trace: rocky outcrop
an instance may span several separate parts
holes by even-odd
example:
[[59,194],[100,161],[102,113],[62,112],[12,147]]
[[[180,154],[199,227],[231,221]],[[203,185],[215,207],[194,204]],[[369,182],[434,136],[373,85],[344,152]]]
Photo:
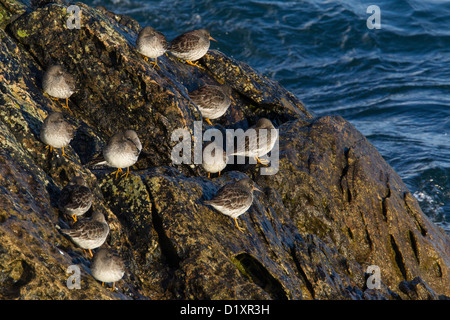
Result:
[[[0,298],[5,299],[439,299],[449,295],[450,240],[443,231],[427,219],[399,177],[360,132],[341,117],[314,117],[299,100],[276,83],[255,72],[252,68],[212,49],[201,61],[202,69],[189,66],[169,55],[158,58],[159,70],[144,61],[133,46],[140,26],[133,19],[77,3],[82,12],[80,29],[67,29],[67,5],[48,4],[33,8],[13,0],[0,0]],[[232,107],[217,123],[218,128],[246,128],[262,116],[270,118],[280,131],[279,172],[274,175],[261,175],[259,165],[229,165],[220,178],[208,179],[199,165],[173,165],[170,155],[175,143],[171,139],[172,132],[179,127],[194,132],[194,122],[202,117],[186,93],[205,83],[232,86]],[[61,189],[75,175],[82,175],[95,194],[92,210],[102,211],[112,229],[104,246],[115,249],[126,261],[127,273],[113,293],[90,276],[90,259],[58,230],[72,223],[58,208],[57,203]],[[137,130],[143,145],[143,153],[128,177],[115,179],[108,168],[94,168],[89,163],[116,131],[129,128]],[[202,204],[224,183],[247,176],[251,177],[264,192],[256,193],[252,208],[239,218],[243,233],[234,226],[233,220]],[[66,150],[67,158],[56,152],[50,153],[39,139],[39,130],[45,116],[52,111],[62,111],[77,128],[76,136]],[[51,62],[61,63],[76,77],[78,90],[69,101],[70,112],[41,91],[42,70]],[[378,288],[368,287],[368,266],[379,266],[381,283]],[[80,289],[69,289],[70,265],[78,266],[81,274]]]

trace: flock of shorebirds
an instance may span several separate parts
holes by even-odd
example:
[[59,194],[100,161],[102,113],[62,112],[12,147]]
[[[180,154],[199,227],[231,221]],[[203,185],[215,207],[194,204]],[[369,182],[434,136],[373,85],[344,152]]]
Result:
[[[104,248],[100,249],[93,255],[91,250],[101,247],[108,236],[110,229],[102,213],[94,211],[90,218],[77,219],[89,210],[94,199],[92,191],[82,177],[76,176],[62,189],[59,200],[59,209],[73,218],[74,222],[70,229],[61,229],[62,233],[70,237],[75,244],[88,252],[92,259],[91,272],[94,278],[104,283],[113,283],[112,290],[116,282],[121,279],[126,271],[124,261],[111,250]],[[201,29],[187,32],[177,37],[169,43],[163,34],[150,27],[145,27],[140,31],[136,43],[136,48],[146,61],[150,58],[154,59],[154,68],[158,67],[157,58],[168,52],[187,63],[201,68],[196,61],[203,57],[209,49],[212,38],[207,30]],[[117,179],[119,174],[126,178],[129,174],[129,170],[137,161],[142,149],[142,145],[136,132],[130,129],[114,134],[102,151],[103,160],[97,163],[116,168],[113,173]],[[247,178],[235,182],[229,183],[220,188],[213,198],[203,202],[224,214],[233,218],[238,229],[244,231],[238,224],[237,218],[249,209],[253,201],[253,191],[258,190],[251,179]],[[208,123],[212,125],[210,119],[216,119],[222,116],[231,104],[230,93],[231,89],[225,86],[204,85],[188,94]],[[62,112],[52,112],[45,118],[40,133],[40,139],[52,153],[53,148],[62,148],[62,155],[68,157],[63,151],[74,137],[76,129],[67,121]],[[270,120],[262,117],[251,129],[255,130],[258,143],[250,147],[248,140],[229,154],[256,158],[260,163],[260,158],[272,150],[278,135]],[[75,91],[75,78],[60,65],[52,65],[45,72],[42,84],[43,90],[50,96],[57,99],[67,99],[64,108],[69,109],[68,100]],[[225,151],[213,141],[206,146],[203,153],[203,167],[208,174],[220,172],[226,167],[228,158]],[[268,131],[266,139],[259,139],[259,132],[264,129]],[[224,157],[216,157],[214,152],[221,152]],[[122,168],[127,168],[127,172],[122,174]]]

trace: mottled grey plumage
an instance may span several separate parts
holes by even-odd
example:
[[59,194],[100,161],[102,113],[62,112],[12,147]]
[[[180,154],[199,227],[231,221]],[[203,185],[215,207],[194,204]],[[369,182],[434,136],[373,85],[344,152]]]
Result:
[[191,100],[195,103],[205,120],[211,125],[210,119],[216,119],[222,116],[228,109],[231,103],[230,95],[231,93],[231,88],[227,86],[204,85],[199,88],[189,93]]
[[89,218],[77,221],[72,227],[71,229],[61,229],[62,233],[69,236],[75,244],[84,249],[89,250],[91,257],[92,255],[91,250],[99,247],[104,243],[109,233],[110,229],[107,223],[103,214],[99,212],[94,212],[91,218]]
[[65,71],[65,69],[60,65],[51,65],[44,74],[43,79],[42,86],[44,91],[51,96],[55,98],[62,99],[66,99],[66,108],[68,108],[68,98],[74,93],[76,88],[75,79],[72,75]]
[[272,150],[278,138],[278,132],[275,128],[270,120],[265,118],[260,118],[255,125],[249,128],[246,133],[249,137],[253,137],[254,140],[246,138],[244,143],[238,140],[237,146],[234,151],[233,151],[228,154],[232,155],[236,155],[256,158],[260,161],[259,157],[261,157],[265,155]]
[[[228,158],[223,148],[213,141],[206,144],[203,150],[202,165],[203,169],[208,173],[208,178],[210,177],[210,173],[215,173],[219,172],[219,178],[220,176],[220,172],[226,168]],[[218,152],[219,156],[216,156],[216,152]]]
[[72,216],[75,222],[77,221],[77,216],[80,216],[86,213],[90,208],[92,204],[93,199],[93,195],[91,190],[88,186],[85,180],[81,177],[74,177],[62,190],[60,195],[59,202],[59,208],[66,214]]
[[125,272],[125,265],[124,261],[110,250],[105,248],[101,248],[95,253],[91,267],[91,272],[94,278],[104,283],[113,283],[113,291],[114,289],[114,284],[122,278]]
[[165,36],[160,32],[149,26],[147,26],[140,31],[136,41],[136,47],[139,52],[146,57],[155,59],[155,65],[157,65],[157,58],[165,53],[168,47],[168,43]]
[[103,150],[103,154],[106,165],[117,168],[116,175],[117,178],[118,173],[122,172],[122,168],[127,168],[126,177],[129,173],[129,167],[133,165],[137,162],[139,155],[142,149],[142,145],[137,134],[134,130],[127,130],[120,132],[113,135],[106,146]]
[[214,40],[210,35],[209,31],[205,29],[199,29],[184,33],[180,35],[174,39],[169,43],[169,51],[175,56],[188,62],[192,62],[197,60],[201,58],[206,54],[209,49],[210,45],[210,40]]
[[234,219],[238,229],[242,231],[237,222],[237,218],[248,210],[252,204],[253,200],[253,191],[256,190],[261,191],[254,186],[254,182],[247,177],[236,182],[227,184],[220,188],[213,198],[204,202],[205,204],[210,205],[220,212]]
[[64,147],[68,146],[70,142],[73,138],[75,134],[75,128],[65,120],[63,114],[59,112],[53,112],[46,117],[41,128],[40,133],[40,137],[41,141],[47,145],[51,150],[54,148],[63,148],[63,155],[65,155],[64,151]]

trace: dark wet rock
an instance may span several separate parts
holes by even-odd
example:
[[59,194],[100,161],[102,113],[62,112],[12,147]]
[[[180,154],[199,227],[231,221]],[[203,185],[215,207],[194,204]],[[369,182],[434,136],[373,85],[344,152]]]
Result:
[[[232,59],[212,49],[200,62],[204,69],[192,67],[169,55],[158,58],[159,70],[144,61],[134,47],[139,24],[131,18],[76,3],[82,10],[81,29],[66,29],[67,8],[64,2],[29,6],[12,0],[0,0],[0,298],[7,299],[426,299],[440,299],[449,295],[450,239],[422,213],[417,202],[397,175],[362,134],[341,117],[314,117],[298,99],[279,85],[254,71],[250,66]],[[202,117],[187,94],[204,83],[229,85],[232,89],[232,104],[226,114],[217,121],[217,128],[247,128],[262,116],[270,118],[280,130],[280,166],[277,175],[260,175],[260,167],[250,164],[228,166],[220,178],[207,179],[199,165],[174,165],[171,160],[171,133],[179,127],[194,132],[194,122]],[[82,175],[94,193],[93,210],[103,212],[112,230],[104,246],[112,248],[126,261],[127,271],[114,294],[90,276],[90,260],[59,231],[72,223],[57,207],[60,191],[74,175]],[[112,168],[94,168],[91,163],[113,133],[125,129],[136,129],[143,145],[143,152],[127,179],[111,176]],[[232,219],[203,204],[224,184],[247,176],[251,177],[263,192],[256,192],[253,207],[238,219],[245,232],[239,232]],[[39,139],[40,127],[46,114],[61,110],[78,131],[66,151],[68,159],[56,151],[50,154]],[[44,94],[41,88],[42,75],[48,63],[62,63],[76,79],[78,89],[69,100],[70,113],[61,104]],[[67,267],[78,265],[81,271],[81,289],[69,289]],[[374,265],[380,268],[380,288],[368,288],[367,268]]]
[[22,15],[27,11],[27,6],[20,2],[13,0],[2,0],[0,3],[0,28],[3,29],[11,22]]
[[433,289],[428,286],[426,282],[424,282],[420,277],[416,277],[410,281],[402,281],[399,285],[399,289],[411,299],[414,300],[446,300],[450,299],[448,296],[443,295],[439,296],[435,293]]
[[349,261],[354,262],[365,268],[370,265],[378,265],[381,270],[382,282],[388,285],[393,291],[397,291],[396,285],[402,280],[409,280],[418,275],[432,287],[445,291],[448,283],[449,242],[448,237],[421,212],[417,203],[399,177],[387,164],[366,138],[341,117],[323,117],[312,121],[307,126],[298,121],[284,124],[280,127],[280,171],[278,175],[257,177],[256,181],[261,183],[265,182],[277,190],[291,215],[293,221],[301,234],[312,233],[318,236],[330,247],[335,246],[338,252]]

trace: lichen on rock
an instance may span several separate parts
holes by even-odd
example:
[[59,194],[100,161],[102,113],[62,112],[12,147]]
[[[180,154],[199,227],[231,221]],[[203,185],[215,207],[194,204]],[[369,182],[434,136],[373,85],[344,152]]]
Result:
[[[67,5],[63,3],[35,3],[31,6],[14,0],[0,0],[0,299],[439,299],[450,295],[450,238],[426,217],[400,178],[362,134],[340,116],[314,117],[300,100],[276,83],[257,73],[249,66],[228,57],[222,52],[211,50],[201,60],[202,69],[188,65],[168,54],[158,59],[159,70],[144,61],[134,46],[140,25],[133,19],[79,3],[82,12],[81,29],[67,29]],[[278,174],[263,176],[256,165],[230,165],[220,177],[207,179],[200,165],[174,165],[171,160],[172,132],[181,127],[193,133],[195,121],[202,119],[187,93],[204,83],[229,85],[232,89],[232,104],[226,114],[215,122],[217,128],[247,128],[262,116],[271,119],[280,132],[280,160]],[[127,272],[113,293],[90,275],[90,259],[58,230],[71,223],[57,206],[60,191],[74,175],[82,175],[96,196],[91,211],[98,210],[105,215],[111,231],[104,246],[114,248],[126,262]],[[143,152],[127,178],[112,176],[113,168],[92,166],[91,162],[115,132],[125,129],[136,129],[143,145]],[[238,219],[246,232],[238,231],[232,219],[203,204],[224,184],[245,177],[251,177],[263,192],[256,192],[252,207]],[[39,138],[40,125],[51,111],[63,111],[70,122],[77,128],[76,135],[66,150],[67,158],[57,151],[49,152]],[[70,113],[41,90],[42,73],[50,63],[61,63],[76,78],[77,90],[69,100]],[[379,288],[368,288],[367,266],[380,266],[382,283]],[[77,265],[81,272],[81,289],[69,289],[67,267]]]

